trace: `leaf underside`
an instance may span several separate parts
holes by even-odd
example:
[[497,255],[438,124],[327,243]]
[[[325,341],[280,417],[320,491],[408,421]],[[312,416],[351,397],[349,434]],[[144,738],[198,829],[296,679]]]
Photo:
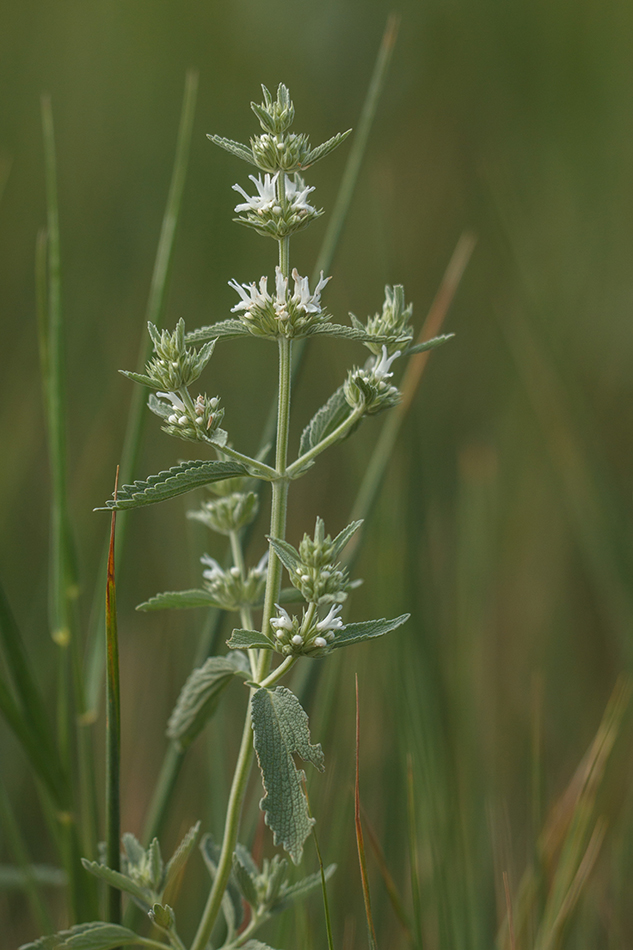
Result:
[[113,950],[117,947],[138,944],[140,939],[137,934],[125,927],[115,924],[99,922],[91,922],[77,925],[68,930],[43,937],[35,941],[21,946],[19,950]]
[[310,834],[315,820],[310,817],[302,784],[304,773],[296,768],[293,757],[296,753],[305,761],[309,761],[320,771],[324,771],[324,758],[320,744],[311,745],[307,715],[292,692],[284,687],[278,686],[275,690],[259,689],[254,693],[251,703],[251,712],[255,748],[266,794],[260,803],[267,824],[272,830],[275,844],[282,844],[296,865],[300,862],[305,841]]
[[273,649],[273,644],[262,632],[240,629],[235,629],[227,642],[227,646],[232,650],[239,649]]
[[183,687],[167,725],[167,737],[174,741],[181,750],[187,747],[199,733],[216,710],[222,694],[237,674],[250,674],[250,667],[244,654],[237,653],[222,657],[209,657],[203,665],[192,672]]
[[133,485],[124,485],[118,489],[117,500],[111,499],[106,501],[105,508],[129,509],[162,501],[214,482],[248,474],[247,470],[242,464],[232,461],[196,460],[183,462],[144,480],[136,480]]

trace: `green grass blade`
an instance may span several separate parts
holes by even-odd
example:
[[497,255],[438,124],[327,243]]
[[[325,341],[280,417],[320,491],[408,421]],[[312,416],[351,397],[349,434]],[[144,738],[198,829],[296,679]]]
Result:
[[0,782],[0,823],[18,868],[22,873],[24,881],[24,888],[27,894],[32,914],[40,930],[45,933],[53,933],[54,927],[44,899],[40,891],[40,885],[33,871],[33,866],[28,853],[27,847],[17,823],[4,785]]
[[366,918],[369,946],[370,950],[377,950],[377,943],[372,913],[363,834],[362,828],[361,815],[359,772],[360,719],[358,689],[358,676],[356,675],[355,685],[356,695],[356,737],[355,760],[355,825],[358,855]]
[[[146,331],[146,322],[150,321],[159,328],[162,324],[165,308],[170,275],[188,165],[198,84],[198,73],[190,69],[186,76],[184,93],[173,169],[150,286],[138,362],[139,370],[143,369],[151,350]],[[103,656],[102,650],[104,619],[100,586],[97,584],[92,615],[94,619],[90,630],[86,665],[88,709],[97,710],[102,686]],[[136,385],[132,390],[131,402],[120,467],[122,484],[133,481],[137,468],[145,417],[146,390]],[[117,531],[117,560],[120,568],[125,547],[127,515],[119,515]],[[104,553],[104,570],[108,551],[107,544]]]
[[[115,540],[116,508],[112,514],[105,603],[106,653],[106,854],[106,865],[114,871],[120,871],[120,687],[115,574]],[[112,923],[121,923],[121,893],[116,887],[108,886],[107,891],[108,920]],[[117,468],[114,496],[116,501],[119,472]]]

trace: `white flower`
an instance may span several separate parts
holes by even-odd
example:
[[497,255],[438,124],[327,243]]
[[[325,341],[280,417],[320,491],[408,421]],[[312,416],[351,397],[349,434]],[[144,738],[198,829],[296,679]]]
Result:
[[286,610],[278,604],[274,604],[279,612],[280,616],[271,619],[270,622],[271,627],[277,631],[278,638],[283,630],[289,631],[293,629],[293,623],[292,619]]
[[219,563],[213,558],[205,554],[200,559],[202,563],[208,566],[208,570],[203,571],[203,577],[209,581],[213,581],[224,578],[225,572]]
[[290,301],[296,309],[302,310],[306,313],[317,313],[321,312],[320,299],[321,292],[331,278],[330,277],[324,278],[322,270],[320,278],[315,289],[314,294],[310,295],[308,277],[301,277],[296,268],[291,272],[295,283],[295,288],[294,293]]
[[252,197],[247,194],[238,184],[232,185],[233,189],[241,194],[247,201],[237,205],[234,210],[237,212],[250,212],[262,213],[266,211],[282,212],[277,199],[276,187],[279,171],[271,178],[270,174],[265,174],[263,183],[260,176],[249,175],[250,180],[255,184],[258,194]]
[[267,290],[267,277],[262,276],[259,283],[259,290],[254,282],[250,284],[239,284],[234,280],[229,281],[229,286],[233,288],[242,298],[241,302],[231,308],[231,312],[235,312],[239,310],[245,310],[249,311],[256,307],[263,307],[272,302]]
[[338,616],[342,610],[342,605],[338,604],[331,607],[326,617],[320,621],[315,625],[315,629],[321,633],[343,629],[344,625],[339,616]]
[[[171,401],[172,405],[176,412],[168,417],[167,421],[173,425],[179,424],[183,425],[187,423],[186,408],[182,400],[175,393],[169,392],[157,392],[157,396]],[[181,416],[180,413],[185,414]]]
[[299,646],[303,644],[303,639],[301,635],[297,633],[291,638],[291,642],[296,646]]
[[269,558],[269,553],[267,550],[254,569],[253,569],[255,573],[262,575],[267,571],[267,567]]
[[327,641],[322,637],[316,637],[313,642],[316,647],[322,648],[326,646],[327,645]]
[[401,351],[397,350],[390,358],[388,355],[387,347],[383,344],[381,359],[376,358],[375,366],[372,369],[372,373],[375,378],[379,380],[392,377],[393,373],[389,372],[391,365],[397,357],[401,356]]
[[313,186],[307,187],[301,178],[297,184],[286,175],[285,191],[286,189],[286,197],[290,204],[293,212],[299,211],[309,213],[316,213],[316,209],[309,204],[306,199],[311,192],[315,190]]

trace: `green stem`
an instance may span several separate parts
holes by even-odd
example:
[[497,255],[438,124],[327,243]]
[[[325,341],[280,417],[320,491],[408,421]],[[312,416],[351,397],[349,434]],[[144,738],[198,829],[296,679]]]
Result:
[[[230,538],[231,550],[234,564],[239,570],[242,583],[245,581],[246,574],[243,553],[238,531],[231,531],[229,536]],[[240,618],[243,628],[249,630],[253,630],[252,608],[247,604],[240,605]],[[257,650],[249,648],[248,653],[251,669],[251,676],[256,676],[258,654]]]
[[294,665],[298,661],[298,656],[288,656],[279,666],[262,681],[258,684],[260,688],[269,688],[285,675]]
[[17,866],[22,870],[24,877],[24,885],[34,918],[40,931],[49,934],[53,932],[54,927],[43,897],[40,892],[40,885],[34,876],[26,845],[12,809],[9,798],[4,786],[0,783],[0,822],[14,856]]
[[[116,511],[113,511],[106,588],[105,622],[106,626],[106,834],[107,866],[116,871],[120,871],[120,690],[115,575],[114,567],[115,549],[115,533]],[[121,893],[115,886],[107,889],[108,920],[113,923],[121,923]]]
[[[232,868],[232,856],[236,845],[243,802],[253,757],[253,748],[250,704],[251,690],[241,743],[228,803],[222,847],[216,874],[191,950],[205,950],[213,930]],[[292,342],[285,338],[279,338],[279,386],[276,461],[277,478],[272,484],[272,499],[270,537],[282,539],[285,535],[288,486],[286,473],[291,393],[291,360]],[[281,564],[271,545],[270,549],[266,590],[262,620],[262,630],[267,630],[275,603],[278,598],[281,581]],[[261,682],[269,671],[271,660],[271,651],[261,650],[257,678]]]
[[301,469],[329,447],[344,437],[347,432],[359,421],[365,411],[361,408],[356,408],[352,412],[332,433],[299,458],[288,467],[287,474],[289,478],[293,478],[299,473]]

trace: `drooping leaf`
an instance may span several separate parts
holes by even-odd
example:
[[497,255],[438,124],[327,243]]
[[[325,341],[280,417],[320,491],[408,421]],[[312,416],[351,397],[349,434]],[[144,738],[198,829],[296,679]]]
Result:
[[265,635],[258,631],[254,631],[241,629],[235,629],[227,642],[227,646],[233,650],[238,649],[240,650],[253,648],[258,649],[273,649],[274,645]]
[[133,485],[125,485],[119,488],[116,503],[113,498],[106,501],[105,509],[128,509],[163,501],[211,483],[233,477],[247,475],[247,470],[242,464],[232,461],[197,460],[184,462],[143,480],[136,480]]
[[0,868],[0,889],[22,889],[28,887],[32,881],[41,886],[62,887],[67,884],[67,876],[64,870],[52,866],[35,864],[25,868],[2,864]]
[[256,908],[258,904],[257,892],[255,882],[251,871],[242,862],[236,851],[233,855],[233,872],[237,884],[242,895],[252,908]]
[[362,519],[353,522],[341,531],[333,540],[333,556],[336,557],[341,553],[351,538],[361,526],[363,523]]
[[409,356],[435,348],[442,345],[454,337],[455,334],[451,333],[452,334],[441,335],[424,342],[411,345],[403,353],[404,356]]
[[[230,933],[234,934],[242,923],[244,911],[241,893],[231,873],[226,890],[222,899],[222,909]],[[221,849],[216,843],[211,834],[207,833],[202,838],[200,844],[200,850],[212,880],[215,880]]]
[[191,827],[182,840],[173,855],[168,862],[165,869],[164,880],[164,888],[167,888],[170,883],[176,879],[185,866],[193,848],[200,828],[200,822]]
[[[322,883],[321,873],[318,871],[293,884],[285,887],[280,892],[278,901],[274,904],[273,908],[274,912],[279,912],[285,909],[291,902],[301,899],[313,890],[321,887]],[[337,864],[331,864],[325,869],[324,874],[326,881],[334,874],[337,868]]]
[[193,589],[182,591],[171,591],[163,592],[153,596],[147,601],[137,605],[136,610],[143,611],[148,611],[166,609],[183,609],[205,607],[214,607],[223,609],[222,605],[215,600],[210,592],[202,589]]
[[255,748],[266,793],[260,804],[266,823],[272,830],[275,844],[282,844],[296,865],[300,862],[304,843],[311,831],[314,819],[310,817],[302,786],[303,772],[296,769],[293,756],[297,754],[305,761],[309,761],[320,771],[324,771],[324,760],[321,745],[311,745],[307,715],[292,692],[284,687],[278,686],[274,691],[259,689],[254,693],[251,703],[251,712]]
[[304,454],[325,438],[341,424],[350,413],[351,409],[344,396],[343,387],[339,387],[313,417],[303,431],[300,443],[299,456]]
[[237,674],[250,675],[250,667],[244,654],[238,653],[222,657],[209,657],[203,665],[192,672],[184,685],[168,722],[166,734],[182,750],[188,746],[199,733],[216,709],[222,694]]
[[212,325],[199,328],[187,334],[186,339],[186,344],[191,345],[213,339],[233,339],[242,336],[249,336],[250,332],[243,322],[238,319],[229,319],[215,323]]
[[215,144],[232,154],[256,166],[253,156],[252,150],[247,146],[233,140],[228,139],[215,134],[207,134],[207,138]]
[[337,633],[335,638],[331,645],[332,649],[346,646],[383,635],[394,630],[406,622],[411,615],[407,613],[392,620],[381,619],[377,620],[347,624],[344,629]]
[[77,925],[68,930],[40,938],[35,941],[21,946],[18,950],[110,950],[122,946],[128,946],[141,943],[141,938],[128,928],[115,924],[99,922],[91,922]]
[[284,540],[269,537],[268,539],[280,560],[290,574],[294,574],[296,568],[301,562],[299,555],[295,548],[288,542]]
[[301,164],[301,168],[306,168],[313,164],[332,152],[335,149],[348,137],[352,130],[350,129],[345,132],[338,133],[320,145],[312,148]]
[[148,910],[151,902],[151,896],[147,890],[143,888],[129,877],[122,873],[109,868],[102,864],[82,858],[82,866],[89,872],[112,887],[117,888],[133,897],[144,909]]

